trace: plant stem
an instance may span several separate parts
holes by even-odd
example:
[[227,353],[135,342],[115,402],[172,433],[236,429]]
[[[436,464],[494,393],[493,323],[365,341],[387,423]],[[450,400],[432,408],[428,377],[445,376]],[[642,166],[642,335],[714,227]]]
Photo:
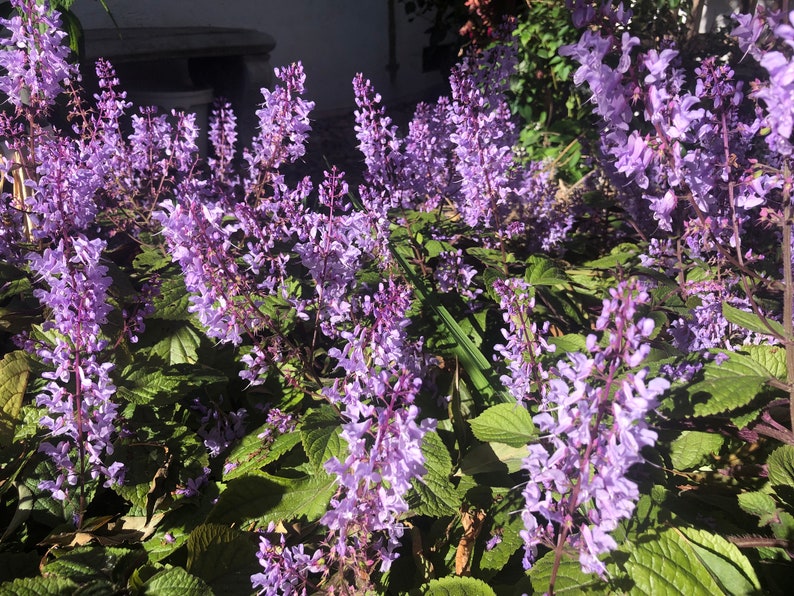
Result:
[[785,333],[785,340],[787,380],[789,395],[789,409],[791,429],[794,433],[794,276],[792,270],[792,220],[794,216],[794,211],[791,200],[791,172],[787,161],[783,168],[784,179],[783,196],[782,249],[784,288],[784,303],[783,322]]

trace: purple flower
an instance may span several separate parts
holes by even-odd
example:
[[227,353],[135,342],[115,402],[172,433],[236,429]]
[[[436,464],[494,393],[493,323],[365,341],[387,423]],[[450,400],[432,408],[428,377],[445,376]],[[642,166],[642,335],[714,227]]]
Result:
[[[110,283],[106,267],[99,263],[105,243],[100,239],[89,240],[79,234],[67,240],[61,240],[52,248],[48,248],[40,255],[33,253],[28,256],[31,270],[41,280],[33,295],[52,312],[41,328],[54,339],[35,345],[37,355],[50,370],[41,375],[47,382],[35,402],[46,411],[39,423],[49,431],[52,440],[41,443],[40,448],[62,472],[54,482],[44,481],[40,487],[52,491],[55,498],[68,498],[68,487],[78,484],[85,469],[94,479],[101,474],[107,477],[107,485],[122,482],[124,468],[118,463],[111,465],[105,463],[106,456],[113,453],[112,441],[115,433],[117,405],[111,400],[116,391],[109,375],[114,365],[100,360],[107,343],[102,337],[101,327],[111,309],[107,302]],[[72,450],[77,447],[77,462]]]
[[19,13],[9,19],[0,19],[0,25],[11,31],[10,37],[0,40],[0,45],[6,46],[0,53],[0,68],[4,72],[0,77],[0,90],[18,110],[28,105],[34,112],[45,111],[53,104],[55,99],[64,89],[64,85],[78,77],[77,69],[67,61],[70,49],[62,42],[66,35],[60,28],[60,14],[50,10],[49,3],[32,0],[11,0],[11,6]]
[[302,66],[299,62],[275,71],[276,77],[283,82],[283,86],[277,86],[274,90],[262,89],[264,101],[261,107],[256,113],[259,123],[258,129],[250,149],[244,149],[243,156],[249,167],[249,175],[245,182],[245,190],[247,195],[262,193],[264,183],[278,184],[279,176],[276,171],[282,164],[295,161],[305,154],[305,143],[311,127],[309,123],[309,114],[315,104],[299,97],[304,92],[305,74]]
[[535,305],[530,286],[522,280],[511,279],[504,281],[499,280],[494,284],[494,290],[499,297],[504,320],[508,324],[508,328],[501,331],[506,340],[506,344],[498,344],[493,347],[507,361],[509,373],[501,377],[501,381],[519,403],[539,400],[542,382],[547,378],[547,373],[540,360],[544,353],[554,352],[555,347],[549,345],[539,331],[536,323],[532,321],[532,311]]
[[208,137],[215,155],[208,160],[211,175],[223,182],[234,183],[234,177],[232,171],[232,166],[236,153],[235,145],[238,137],[237,128],[237,119],[230,103],[217,100],[214,104],[209,123]]
[[630,467],[643,461],[641,448],[655,444],[656,433],[648,428],[646,418],[658,398],[669,386],[668,381],[658,378],[647,380],[647,369],[636,370],[649,351],[646,340],[654,328],[650,320],[642,319],[635,323],[636,305],[647,301],[647,294],[637,291],[635,284],[623,283],[611,291],[595,327],[606,334],[607,346],[601,347],[591,335],[587,341],[589,354],[571,353],[548,372],[549,380],[544,385],[539,411],[533,420],[542,433],[542,441],[531,445],[523,466],[530,476],[523,493],[526,503],[522,516],[525,526],[521,534],[525,543],[525,567],[531,567],[540,544],[548,545],[560,555],[559,544],[566,543],[577,550],[583,571],[605,574],[605,567],[599,557],[617,546],[609,533],[632,513],[639,494],[636,484],[625,477]]
[[[250,576],[253,588],[259,588],[256,594],[266,596],[287,596],[298,595],[305,596],[308,592],[308,578],[310,574],[323,572],[326,568],[326,564],[321,560],[326,556],[322,549],[317,549],[311,556],[305,552],[303,543],[293,546],[287,546],[284,534],[279,534],[279,544],[275,544],[266,536],[261,536],[257,557],[264,571]],[[276,525],[271,523],[267,530],[268,534],[272,535]]]
[[241,408],[236,411],[223,412],[216,403],[207,408],[200,400],[195,399],[190,407],[201,415],[201,426],[198,430],[198,434],[202,439],[211,457],[216,457],[228,449],[235,440],[242,438],[245,434],[244,421],[247,415],[246,408]]
[[353,332],[342,334],[348,343],[343,350],[333,349],[329,352],[346,374],[323,392],[327,398],[343,411],[344,424],[341,435],[348,444],[348,455],[343,461],[333,458],[325,464],[326,470],[337,476],[339,488],[321,522],[328,527],[332,535],[328,554],[344,569],[360,565],[370,568],[379,561],[382,570],[387,570],[396,556],[395,550],[405,530],[399,517],[409,510],[405,497],[413,480],[421,478],[426,472],[421,447],[423,436],[435,427],[435,421],[429,419],[419,420],[419,410],[413,403],[422,384],[420,374],[423,365],[418,360],[418,345],[408,340],[405,330],[408,323],[406,314],[410,301],[408,290],[391,280],[387,285],[382,285],[371,300],[364,299],[362,314],[373,318],[370,326],[357,326]]
[[456,252],[442,251],[438,256],[439,261],[433,271],[433,275],[441,292],[456,292],[462,296],[472,300],[482,293],[481,289],[471,287],[473,279],[478,273],[476,269],[463,261],[463,251],[459,248]]

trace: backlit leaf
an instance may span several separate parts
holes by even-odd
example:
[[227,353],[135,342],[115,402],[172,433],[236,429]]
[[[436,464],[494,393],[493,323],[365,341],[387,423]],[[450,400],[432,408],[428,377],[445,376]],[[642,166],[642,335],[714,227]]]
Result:
[[469,421],[473,433],[481,442],[496,442],[503,443],[516,448],[524,446],[537,437],[537,430],[527,409],[519,403],[514,404],[498,404],[489,408],[475,418]]

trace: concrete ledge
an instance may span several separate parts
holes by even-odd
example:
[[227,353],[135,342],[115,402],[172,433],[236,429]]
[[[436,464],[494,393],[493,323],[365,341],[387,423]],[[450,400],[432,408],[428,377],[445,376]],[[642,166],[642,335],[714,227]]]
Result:
[[124,62],[202,57],[240,56],[247,55],[269,55],[276,45],[274,38],[265,32],[243,29],[204,27],[143,27],[141,28],[123,28],[91,29],[85,30],[85,60],[93,62],[100,58],[106,58],[115,64]]
[[83,76],[86,82],[95,83],[94,64],[100,58],[108,59],[116,69],[123,89],[134,91],[188,92],[192,90],[207,88],[213,89],[215,97],[222,97],[230,101],[238,118],[239,138],[244,144],[254,135],[257,124],[255,112],[262,99],[261,88],[273,88],[273,69],[270,63],[270,53],[277,44],[270,34],[255,30],[208,27],[138,27],[127,28],[85,29],[84,36]]

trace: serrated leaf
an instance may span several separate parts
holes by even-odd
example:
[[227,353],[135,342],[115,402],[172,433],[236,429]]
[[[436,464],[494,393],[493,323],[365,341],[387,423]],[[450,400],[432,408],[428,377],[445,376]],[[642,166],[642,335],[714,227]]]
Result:
[[324,470],[324,464],[333,457],[343,460],[348,452],[347,442],[340,436],[341,430],[341,421],[338,416],[330,406],[325,406],[313,410],[304,417],[300,427],[300,435],[303,446],[311,464],[319,471]]
[[133,266],[138,270],[146,272],[154,272],[159,271],[169,266],[172,262],[171,257],[167,255],[158,247],[145,247],[142,252],[135,257],[133,261]]
[[56,558],[44,565],[42,569],[42,575],[52,575],[71,579],[79,583],[83,583],[93,580],[103,580],[117,582],[126,582],[126,574],[141,563],[141,552],[129,549],[113,547],[83,546],[69,551],[63,552]]
[[565,284],[570,283],[570,280],[564,271],[551,260],[551,259],[537,255],[531,255],[526,262],[527,266],[524,277],[527,282],[533,286],[545,286]]
[[419,588],[421,594],[431,596],[496,596],[496,592],[483,581],[469,577],[446,577],[433,580]]
[[[560,561],[555,579],[554,594],[574,594],[607,592],[604,585],[597,575],[582,572],[580,561],[564,554]],[[551,551],[532,565],[529,572],[534,594],[543,594],[548,593],[554,564],[554,551]]]
[[638,247],[630,243],[623,243],[611,249],[610,255],[586,262],[584,266],[591,269],[613,269],[628,262],[638,253]]
[[414,514],[438,517],[455,514],[459,500],[454,486],[449,478],[452,468],[452,460],[446,447],[436,431],[425,433],[421,449],[425,459],[425,467],[427,471],[423,478],[413,480],[412,484],[415,492],[415,498],[409,498]]
[[[53,498],[50,492],[39,489],[39,483],[43,480],[55,480],[62,472],[50,458],[39,461],[33,473],[24,478],[23,482],[36,497],[33,508],[33,517],[52,526],[56,526],[65,521],[71,521],[78,512],[79,500],[76,495],[76,491],[72,489],[69,496],[66,500],[58,500]],[[97,480],[89,478],[81,489],[84,493],[86,502],[90,502],[93,498],[97,488]]]
[[737,546],[728,541],[720,535],[712,534],[703,530],[691,528],[679,528],[679,530],[689,542],[699,560],[709,569],[713,577],[722,587],[725,591],[731,594],[743,595],[757,593],[761,588],[759,580],[750,562]]
[[20,351],[14,351],[5,355],[0,362],[0,447],[10,445],[13,441],[16,427],[18,423],[30,372],[29,362],[24,352]]
[[320,475],[298,479],[288,479],[262,475],[239,478],[231,481],[221,494],[216,505],[206,520],[211,523],[241,523],[255,521],[263,525],[271,521],[300,520],[315,521],[325,513],[326,507],[336,489],[336,477],[328,475]]
[[625,567],[634,585],[629,593],[656,596],[660,594],[687,594],[687,596],[712,596],[723,592],[714,580],[708,570],[698,558],[695,552],[683,535],[671,528],[660,531],[650,531],[641,536],[633,546]]
[[696,467],[711,455],[718,453],[725,440],[720,434],[695,431],[685,431],[670,444],[670,456],[673,467],[677,470],[688,470]]
[[742,493],[738,495],[738,503],[741,509],[747,513],[755,516],[759,518],[759,527],[763,527],[770,524],[779,522],[778,509],[775,499],[770,495],[766,493],[757,491]]
[[794,446],[788,445],[783,445],[772,452],[767,460],[768,472],[768,479],[773,489],[783,502],[794,506]]
[[575,334],[566,334],[559,337],[547,337],[546,339],[547,343],[556,347],[555,353],[562,355],[568,353],[582,352],[582,351],[586,350],[586,339],[583,335]]
[[224,469],[231,467],[230,471],[225,473],[223,477],[226,481],[259,471],[265,466],[276,461],[283,455],[290,451],[293,447],[301,442],[301,433],[293,432],[282,434],[276,437],[272,444],[268,445],[258,435],[272,425],[266,424],[247,434],[232,450],[227,457]]
[[2,585],[2,594],[5,596],[62,596],[73,594],[77,588],[77,584],[67,578],[55,577],[32,577],[28,578],[20,578],[8,583]]
[[152,348],[152,352],[162,358],[168,365],[189,364],[195,364],[198,360],[198,349],[202,340],[190,324],[185,323],[177,328],[169,335],[156,343]]
[[329,502],[335,493],[337,488],[336,476],[320,474],[313,476],[296,480],[290,479],[278,479],[287,492],[277,507],[270,510],[263,518],[264,522],[278,522],[284,520],[305,520],[311,522],[318,520],[325,514]]
[[159,293],[153,300],[153,305],[155,309],[155,317],[159,319],[177,321],[188,320],[190,315],[187,309],[190,303],[189,296],[183,280],[178,275],[168,276],[163,278],[159,289]]
[[486,542],[495,534],[500,537],[500,542],[490,550],[483,549],[479,561],[480,575],[485,579],[490,579],[483,574],[495,574],[504,569],[515,552],[522,546],[523,542],[519,532],[525,529],[521,515],[517,513],[522,508],[523,504],[514,499],[507,498],[496,504],[491,510],[490,534],[481,536],[481,541]]
[[785,380],[787,371],[785,349],[784,347],[764,344],[754,345],[743,346],[742,350],[747,351],[751,358],[760,364],[774,376],[781,380]]
[[165,406],[179,401],[183,396],[182,388],[189,386],[191,379],[189,375],[168,373],[159,368],[131,366],[122,370],[122,379],[117,388],[117,396],[121,399],[139,405]]
[[722,302],[722,311],[723,315],[728,322],[750,331],[766,335],[771,335],[770,326],[780,337],[785,337],[785,331],[782,324],[776,321],[769,319],[765,320],[769,327],[754,313],[745,311],[732,306],[726,302]]
[[151,596],[211,596],[213,592],[209,585],[199,578],[178,567],[174,567],[157,573],[145,582],[143,594]]
[[489,408],[475,418],[469,421],[474,436],[482,442],[498,442],[517,448],[522,447],[537,437],[537,430],[528,411],[522,404],[498,404]]
[[205,524],[197,527],[190,534],[187,541],[187,571],[203,580],[218,590],[234,593],[246,593],[250,588],[250,574],[257,572],[258,564],[256,558],[257,545],[237,529],[217,524]]
[[186,392],[194,389],[200,385],[224,384],[228,382],[228,378],[221,374],[193,369],[183,372],[185,366],[165,370],[149,366],[132,365],[125,368],[121,373],[121,380],[118,384],[117,394],[120,399],[139,405],[148,405],[156,407],[168,406],[182,399]]
[[721,363],[709,362],[704,367],[704,380],[686,387],[693,416],[708,416],[718,414],[744,406],[750,403],[772,377],[771,373],[759,363],[748,356],[735,352],[728,354],[728,359]]

